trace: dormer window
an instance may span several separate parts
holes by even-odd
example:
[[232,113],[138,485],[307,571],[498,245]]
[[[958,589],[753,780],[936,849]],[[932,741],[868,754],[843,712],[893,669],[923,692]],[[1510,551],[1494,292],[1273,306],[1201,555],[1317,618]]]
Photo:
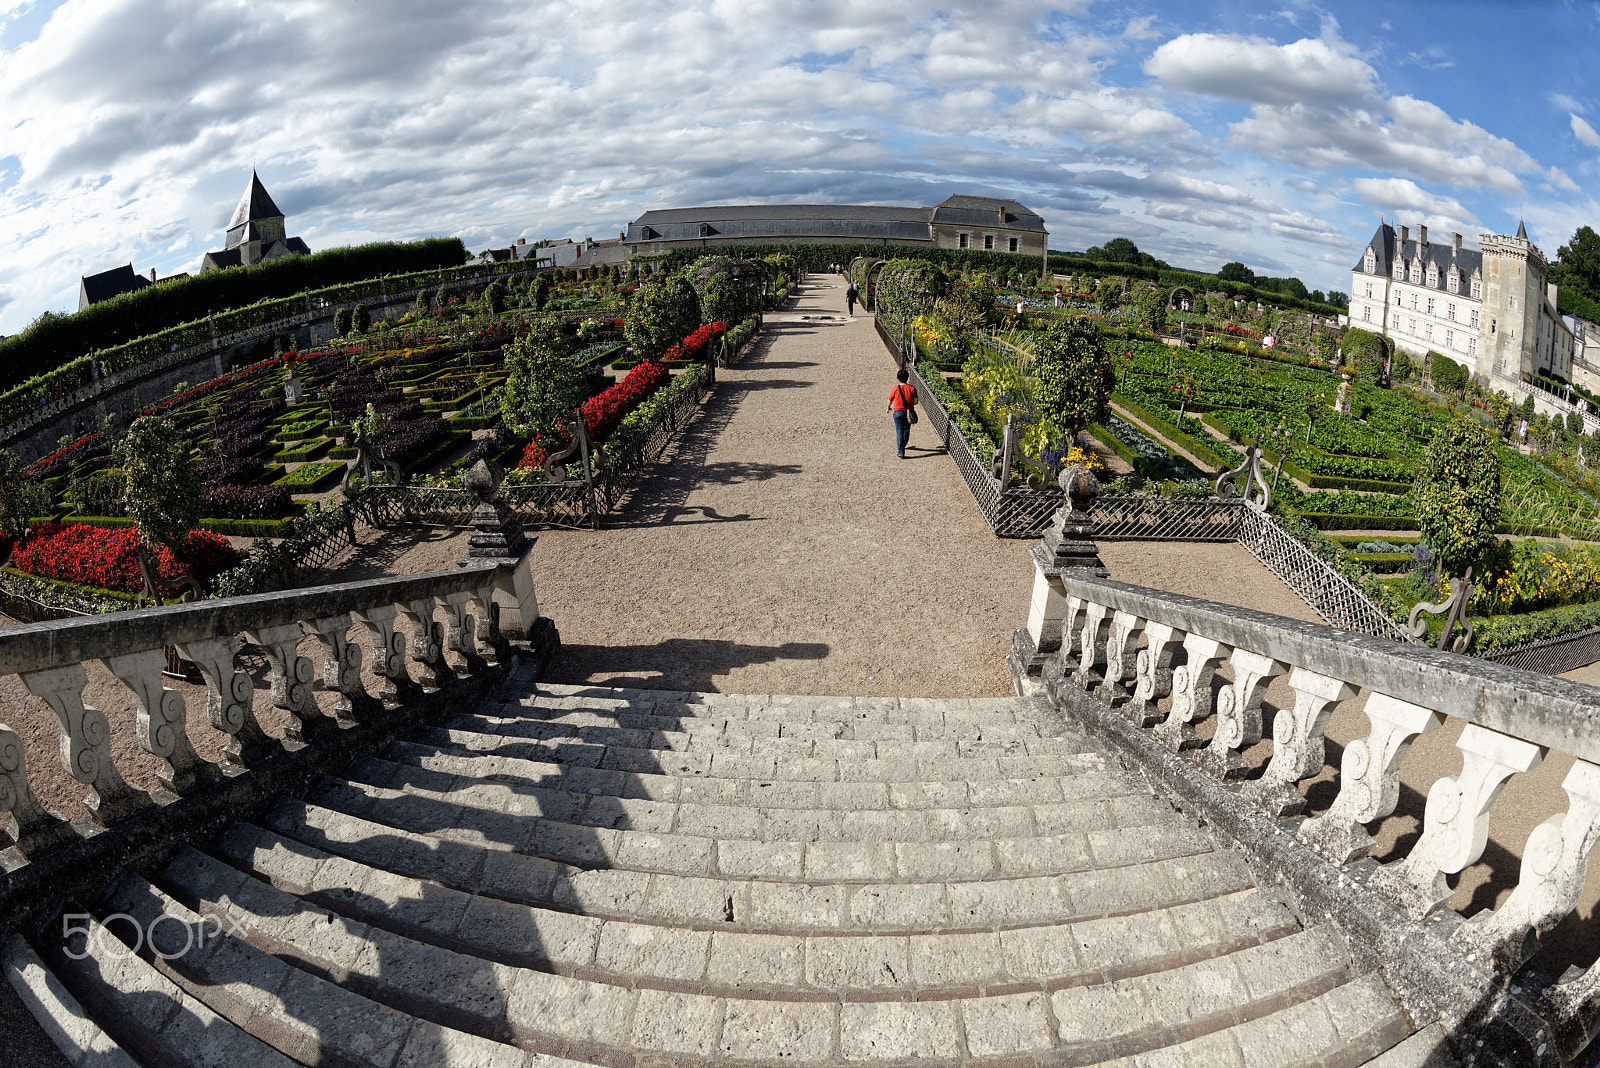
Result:
[[1481,290],[1481,277],[1475,273],[1471,281],[1470,294],[1473,299],[1481,299],[1482,295]]
[[1369,274],[1374,273],[1376,259],[1374,250],[1370,247],[1365,251],[1364,262],[1364,271]]
[[1433,266],[1430,266],[1427,273],[1427,285],[1431,288],[1437,288],[1439,280],[1437,268]]
[[1449,274],[1447,284],[1450,293],[1459,293],[1460,289],[1460,276],[1458,271],[1452,269]]
[[706,223],[701,223],[699,226],[699,236],[703,238],[705,237],[709,237],[711,233],[711,227]]
[[1422,278],[1422,274],[1420,266],[1417,262],[1413,261],[1409,274],[1409,279],[1412,284],[1420,284]]
[[1395,280],[1404,280],[1404,270],[1403,261],[1397,259],[1394,264],[1392,273]]

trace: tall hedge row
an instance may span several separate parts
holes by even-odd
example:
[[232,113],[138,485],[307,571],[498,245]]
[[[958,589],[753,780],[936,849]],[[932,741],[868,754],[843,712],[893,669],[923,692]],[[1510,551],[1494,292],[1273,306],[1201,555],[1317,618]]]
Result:
[[69,315],[45,317],[18,334],[0,341],[0,388],[10,386],[97,351],[231,309],[378,276],[458,266],[466,261],[467,251],[459,238],[436,238],[406,243],[378,243],[329,250],[303,257],[285,257],[247,268],[233,268],[161,283],[105,301]]

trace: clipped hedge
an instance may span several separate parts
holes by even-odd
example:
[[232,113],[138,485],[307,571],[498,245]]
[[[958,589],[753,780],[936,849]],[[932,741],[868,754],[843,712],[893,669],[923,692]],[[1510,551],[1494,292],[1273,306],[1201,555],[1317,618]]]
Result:
[[1600,602],[1587,602],[1578,604],[1506,616],[1474,617],[1475,639],[1473,651],[1481,655],[1534,642],[1573,634],[1600,626]]
[[1170,441],[1175,442],[1204,463],[1215,468],[1219,473],[1236,467],[1239,461],[1226,459],[1213,447],[1202,442],[1175,426],[1168,420],[1117,394],[1113,399],[1116,404]]
[[1390,516],[1302,511],[1298,514],[1322,530],[1394,530],[1417,531],[1419,527],[1415,517],[1403,516]]
[[[1415,555],[1411,553],[1369,553],[1351,552],[1354,559],[1378,574],[1393,574],[1409,570],[1415,562]],[[1333,542],[1347,548],[1340,540]]]

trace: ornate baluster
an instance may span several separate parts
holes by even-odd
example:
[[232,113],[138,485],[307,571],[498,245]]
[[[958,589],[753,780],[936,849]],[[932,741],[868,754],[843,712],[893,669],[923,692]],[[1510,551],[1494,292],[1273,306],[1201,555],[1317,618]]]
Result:
[[1137,681],[1133,698],[1123,709],[1123,714],[1140,728],[1148,728],[1160,721],[1161,715],[1156,702],[1172,693],[1173,673],[1171,665],[1172,656],[1185,638],[1185,633],[1169,625],[1152,622],[1145,622],[1146,648],[1138,652],[1136,664]]
[[1082,635],[1088,603],[1082,596],[1072,595],[1067,597],[1065,610],[1061,619],[1060,647],[1056,660],[1059,670],[1059,677],[1069,677],[1077,670],[1082,654]]
[[323,686],[338,694],[335,704],[337,719],[347,722],[355,722],[380,710],[381,706],[365,689],[361,675],[362,658],[360,648],[348,640],[348,632],[352,624],[349,613],[301,623],[303,633],[317,637],[323,649]]
[[1320,772],[1325,762],[1325,730],[1336,705],[1357,695],[1356,688],[1340,680],[1297,667],[1290,673],[1289,684],[1297,697],[1293,709],[1279,709],[1273,723],[1274,754],[1261,779],[1245,784],[1240,793],[1274,818],[1293,815],[1303,812],[1306,801],[1297,788],[1299,782]]
[[402,702],[420,692],[420,686],[409,677],[406,666],[407,641],[404,635],[396,631],[394,623],[402,611],[395,605],[386,605],[362,611],[353,612],[352,617],[366,627],[371,641],[371,665],[374,672],[382,681],[379,697],[384,707],[391,709],[398,707]]
[[127,784],[111,761],[109,722],[103,712],[82,702],[82,691],[87,684],[87,675],[82,664],[70,664],[61,667],[20,675],[30,693],[45,700],[56,716],[62,733],[60,749],[64,766],[74,779],[89,786],[93,794],[83,802],[95,823],[106,826],[152,804],[147,793]]
[[1103,673],[1106,662],[1106,643],[1113,609],[1109,606],[1090,602],[1086,605],[1079,637],[1080,652],[1077,668],[1072,677],[1075,684],[1085,692],[1103,683]]
[[1600,837],[1600,767],[1580,760],[1575,762],[1562,783],[1570,799],[1568,812],[1551,816],[1532,831],[1525,846],[1518,885],[1499,909],[1479,913],[1456,930],[1451,941],[1481,955],[1504,974],[1514,973],[1534,950],[1533,936],[1549,932],[1576,907],[1586,876],[1590,854]]
[[240,767],[247,767],[281,752],[281,744],[264,733],[254,715],[252,707],[254,692],[248,673],[234,669],[238,642],[230,635],[175,646],[180,655],[198,666],[207,684],[207,716],[212,727],[230,736],[222,752],[227,763]]
[[483,669],[484,663],[477,653],[474,638],[476,622],[466,609],[473,596],[470,591],[460,591],[440,597],[445,607],[445,646],[451,668],[459,675],[470,676]]
[[425,693],[437,691],[452,675],[442,656],[443,629],[434,619],[435,601],[429,596],[398,607],[411,628],[410,656],[416,666],[420,684]]
[[163,760],[156,779],[167,789],[180,795],[219,776],[221,771],[215,764],[201,759],[194,750],[186,732],[186,703],[180,694],[165,687],[162,680],[167,657],[162,649],[155,649],[101,659],[101,663],[133,692],[137,707],[136,719],[138,740],[142,749]]
[[1289,670],[1289,665],[1262,654],[1235,648],[1229,661],[1233,669],[1234,681],[1222,694],[1218,703],[1216,732],[1210,745],[1197,755],[1197,765],[1220,779],[1242,778],[1248,770],[1239,753],[1260,741],[1262,734],[1261,700],[1269,680]]
[[1127,700],[1129,695],[1122,683],[1135,679],[1136,667],[1136,647],[1145,622],[1140,616],[1118,611],[1113,614],[1106,652],[1105,681],[1095,695],[1110,708]]
[[1169,717],[1155,729],[1156,738],[1175,752],[1195,748],[1203,744],[1192,726],[1211,715],[1213,702],[1212,683],[1217,664],[1232,651],[1230,647],[1218,641],[1192,633],[1185,636],[1183,646],[1187,654],[1187,662],[1173,671],[1173,697]]
[[26,858],[76,836],[69,822],[43,808],[29,787],[24,745],[20,736],[0,722],[0,813],[10,812],[16,822],[12,833],[16,850]]
[[499,624],[499,608],[494,599],[494,589],[492,585],[472,591],[471,597],[472,614],[477,623],[475,636],[478,653],[488,665],[508,665],[511,658],[509,643],[502,635]]
[[1364,710],[1372,726],[1368,736],[1346,745],[1341,762],[1340,791],[1328,812],[1301,825],[1298,837],[1329,855],[1335,863],[1346,864],[1367,856],[1374,842],[1363,826],[1387,816],[1397,807],[1399,787],[1398,768],[1416,735],[1440,726],[1444,720],[1437,712],[1375,692],[1370,695]]
[[265,628],[244,634],[247,640],[263,649],[271,667],[271,694],[274,706],[287,711],[291,717],[284,733],[291,741],[307,743],[337,728],[335,722],[322,713],[315,700],[312,683],[316,673],[311,659],[299,655],[297,645],[304,635],[298,622]]
[[1445,877],[1466,868],[1481,856],[1488,836],[1488,810],[1511,774],[1530,770],[1542,761],[1544,750],[1539,746],[1468,723],[1456,745],[1463,754],[1463,769],[1458,775],[1437,780],[1428,793],[1423,834],[1406,858],[1381,867],[1369,881],[1369,885],[1390,895],[1415,919],[1423,919],[1443,905],[1452,896]]

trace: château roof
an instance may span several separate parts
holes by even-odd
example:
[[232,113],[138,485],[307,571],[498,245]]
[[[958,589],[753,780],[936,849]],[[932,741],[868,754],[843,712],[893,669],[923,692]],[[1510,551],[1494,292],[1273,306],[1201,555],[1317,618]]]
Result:
[[89,276],[81,276],[79,310],[123,293],[136,291],[150,284],[149,280],[133,271],[131,263]]
[[[1436,267],[1442,284],[1452,264],[1460,271],[1463,277],[1469,277],[1482,266],[1481,250],[1464,247],[1457,251],[1452,241],[1441,242],[1431,241],[1424,246],[1415,236],[1409,236],[1402,242],[1394,228],[1389,223],[1381,223],[1369,244],[1375,254],[1374,274],[1391,275],[1397,256],[1408,266],[1420,255],[1425,273],[1429,264]],[[1352,270],[1357,273],[1364,273],[1365,248]]]
[[228,228],[231,230],[248,222],[272,218],[282,218],[284,213],[276,206],[253,169],[250,182],[233,215]]

